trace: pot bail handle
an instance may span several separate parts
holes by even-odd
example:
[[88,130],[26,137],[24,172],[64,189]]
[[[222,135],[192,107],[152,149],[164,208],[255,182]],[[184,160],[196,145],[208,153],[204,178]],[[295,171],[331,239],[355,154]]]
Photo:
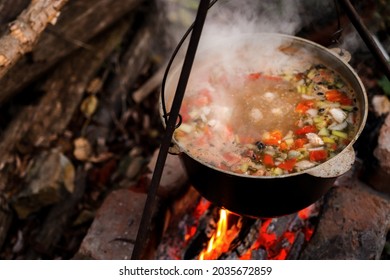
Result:
[[337,156],[325,162],[307,173],[308,174],[317,177],[328,178],[337,177],[347,172],[351,168],[355,161],[355,152],[352,146],[348,147]]
[[[167,110],[167,108],[165,100],[165,87],[168,77],[168,75],[175,59],[178,54],[179,51],[187,38],[194,28],[195,23],[194,21],[184,34],[183,36],[174,50],[167,64],[166,69],[163,76],[161,84],[161,88],[160,92],[161,98],[161,107],[163,112],[162,116],[165,122],[166,126],[168,122],[169,113],[170,114]],[[207,10],[208,10],[213,6],[215,5],[218,0],[211,0],[213,1],[209,2]],[[179,119],[177,124],[175,128],[177,128],[181,125],[182,119],[181,115],[179,113],[178,115]]]

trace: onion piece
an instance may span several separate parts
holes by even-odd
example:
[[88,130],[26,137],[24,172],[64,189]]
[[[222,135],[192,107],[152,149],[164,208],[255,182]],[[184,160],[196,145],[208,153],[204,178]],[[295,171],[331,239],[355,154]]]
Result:
[[333,123],[330,125],[329,125],[328,129],[333,130],[338,130],[340,131],[344,129],[348,126],[348,123],[345,121],[341,123]]
[[305,112],[312,117],[316,117],[318,114],[318,110],[313,108],[309,109]]
[[315,146],[320,146],[324,144],[323,140],[316,134],[314,133],[307,133],[306,136],[309,141],[309,143]]
[[308,151],[317,151],[324,150],[324,147],[322,146],[318,146],[320,147],[315,147],[307,148]]
[[290,150],[288,153],[288,157],[289,159],[296,158],[297,158],[302,154],[298,151],[294,150]]
[[347,118],[347,114],[342,110],[338,108],[331,108],[329,111],[333,118],[339,123],[341,123]]
[[282,140],[285,140],[290,139],[294,137],[294,135],[293,131],[289,130],[285,137],[282,138]]
[[316,164],[307,160],[301,160],[303,161],[298,161],[295,165],[295,167],[301,170],[307,169],[315,166]]

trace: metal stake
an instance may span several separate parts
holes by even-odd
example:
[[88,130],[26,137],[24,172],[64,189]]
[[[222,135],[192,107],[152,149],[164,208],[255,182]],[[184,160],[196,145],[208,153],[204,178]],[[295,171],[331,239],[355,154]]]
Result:
[[384,73],[390,81],[390,67],[389,63],[386,59],[375,41],[371,35],[370,32],[365,25],[349,0],[339,0],[351,22],[354,26],[364,42],[372,53],[374,57],[378,62]]
[[152,218],[153,213],[155,206],[157,190],[161,179],[165,163],[173,134],[176,127],[176,122],[179,115],[180,108],[192,67],[198,45],[209,6],[211,0],[201,0],[199,6],[190,40],[180,76],[169,117],[166,128],[166,130],[158,156],[155,168],[149,189],[147,199],[145,205],[132,256],[133,261],[142,257],[142,253],[148,239],[148,231]]

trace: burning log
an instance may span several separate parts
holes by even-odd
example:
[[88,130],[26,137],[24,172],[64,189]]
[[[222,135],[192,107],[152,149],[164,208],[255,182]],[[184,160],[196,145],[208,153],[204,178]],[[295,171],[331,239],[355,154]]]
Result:
[[298,259],[301,252],[305,243],[305,234],[301,231],[300,231],[296,233],[296,236],[294,242],[291,247],[287,257],[286,259],[290,260],[294,260]]
[[208,243],[216,231],[217,229],[218,220],[220,217],[219,210],[216,206],[212,206],[207,209],[205,213],[201,218],[195,234],[191,239],[191,241],[188,246],[183,256],[184,259],[194,259],[199,256],[199,255],[206,247]]
[[258,237],[260,227],[262,222],[261,219],[254,219],[242,217],[242,221],[241,223],[240,230],[236,237],[230,244],[228,252],[222,254],[218,259],[238,259],[242,257],[252,246],[256,241]]
[[188,247],[188,243],[190,239],[195,233],[198,227],[198,220],[201,215],[203,215],[209,205],[209,203],[201,199],[199,193],[194,188],[190,187],[184,195],[174,201],[168,209],[165,222],[166,226],[162,239],[156,251],[156,259],[182,259],[184,254],[183,250]]
[[[318,215],[319,204],[313,205],[297,213],[282,217],[271,219],[253,219],[232,214],[223,209],[220,209],[209,203],[205,204],[203,199],[201,199],[194,211],[195,215],[188,211],[185,217],[175,223],[177,227],[175,226],[176,231],[170,230],[169,237],[164,237],[160,245],[158,259],[256,259],[284,259],[288,257],[295,260],[299,255],[302,249],[310,239],[313,229],[312,218]],[[176,233],[172,237],[172,232]],[[164,252],[170,252],[165,255]],[[202,211],[199,215],[199,210]]]

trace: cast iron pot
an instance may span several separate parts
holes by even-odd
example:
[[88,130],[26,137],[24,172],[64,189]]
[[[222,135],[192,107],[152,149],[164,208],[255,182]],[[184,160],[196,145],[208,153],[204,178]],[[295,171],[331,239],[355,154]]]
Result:
[[[194,157],[183,149],[175,139],[171,140],[179,150],[179,155],[189,176],[190,181],[203,197],[218,206],[240,215],[255,217],[274,217],[293,213],[310,205],[322,197],[331,187],[336,178],[349,170],[355,161],[355,154],[353,145],[363,129],[367,115],[367,99],[364,87],[358,76],[344,58],[335,52],[313,42],[300,38],[287,35],[270,33],[263,33],[259,34],[247,34],[226,38],[216,42],[205,50],[198,51],[197,58],[190,76],[190,82],[192,75],[197,75],[197,69],[201,69],[203,63],[221,63],[218,57],[223,53],[224,60],[230,53],[224,54],[224,49],[233,50],[243,49],[244,56],[268,55],[267,64],[278,61],[278,51],[283,49],[283,54],[292,56],[294,61],[301,61],[310,57],[312,63],[320,63],[337,72],[355,91],[358,108],[358,122],[355,136],[346,148],[336,156],[325,162],[312,168],[300,172],[278,176],[259,176],[243,175],[221,170]],[[172,73],[167,83],[166,98],[169,102],[173,97],[168,94],[175,91],[179,69],[177,67]]]

